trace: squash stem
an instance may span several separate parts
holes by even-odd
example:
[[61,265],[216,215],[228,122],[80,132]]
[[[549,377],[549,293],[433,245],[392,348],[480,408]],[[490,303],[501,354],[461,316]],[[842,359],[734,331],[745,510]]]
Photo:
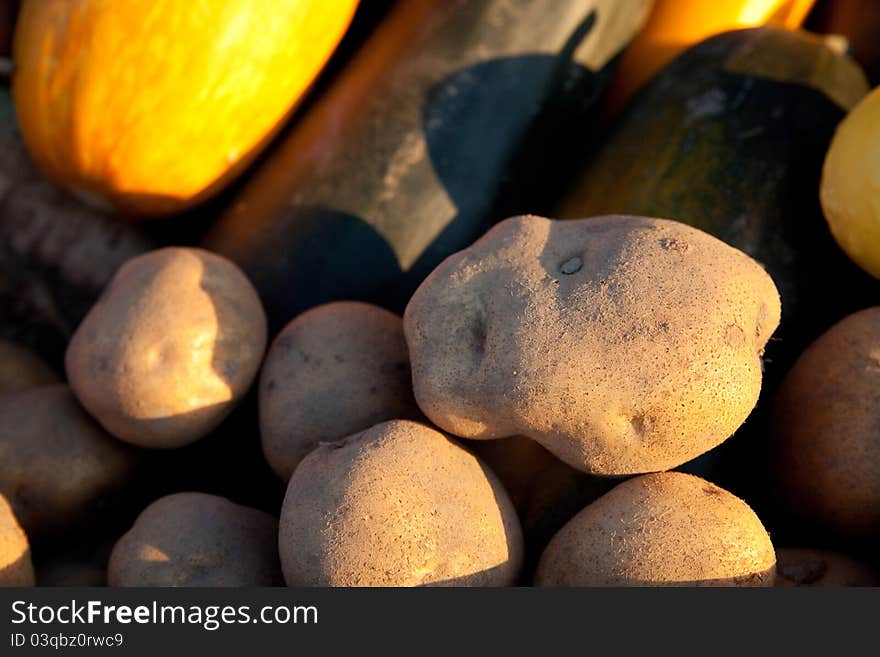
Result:
[[831,49],[836,55],[847,55],[850,51],[849,41],[846,36],[837,34],[829,34],[824,36],[825,45]]

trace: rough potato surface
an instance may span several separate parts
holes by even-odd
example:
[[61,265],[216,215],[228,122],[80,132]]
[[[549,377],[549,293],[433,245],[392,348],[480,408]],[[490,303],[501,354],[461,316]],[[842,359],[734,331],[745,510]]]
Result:
[[848,316],[830,329],[805,350],[786,377],[776,399],[771,432],[773,463],[771,473],[778,491],[793,513],[848,535],[857,536],[880,536],[880,307],[873,307]]
[[470,247],[446,259],[419,287],[405,311],[404,328],[410,351],[415,396],[423,412],[442,429],[467,438],[497,438],[520,434],[533,438],[575,468],[599,475],[624,475],[673,468],[720,444],[740,426],[756,403],[761,385],[763,347],[780,320],[780,300],[773,282],[760,265],[741,252],[696,229],[673,221],[631,216],[608,216],[562,222],[526,215],[505,220]]
[[31,537],[60,532],[82,521],[93,521],[129,482],[137,462],[135,450],[107,434],[79,405],[67,385],[55,384],[0,397],[0,492],[6,495],[22,525]]
[[35,578],[28,539],[23,529],[19,524],[11,507],[4,496],[0,493],[0,587],[26,587],[35,585]]
[[236,504],[223,497],[199,493],[180,493],[163,497],[146,508],[138,517],[131,530],[118,541],[111,554],[107,577],[110,586],[198,587],[202,586],[221,587],[272,586],[282,584],[277,548],[277,519],[265,512]]
[[66,369],[70,384],[82,404],[110,433],[127,442],[146,447],[173,448],[193,442],[216,427],[248,389],[257,372],[266,346],[266,319],[257,293],[242,272],[232,262],[204,250],[188,248],[164,248],[132,259],[123,266],[74,334],[66,354]]
[[281,513],[279,543],[285,578],[289,586],[501,586],[516,583],[522,562],[522,536],[515,510],[501,484],[482,462],[443,434],[424,425],[409,421],[390,421],[333,444],[319,446],[303,460],[291,478]]
[[356,302],[336,302],[317,307],[298,316],[285,327],[269,349],[260,379],[260,427],[264,454],[275,472],[286,482],[298,463],[319,443],[338,440],[387,420],[421,417],[413,395],[408,355],[400,317],[377,306]]
[[559,531],[549,544],[541,558],[536,575],[536,585],[547,586],[773,586],[775,555],[769,536],[755,513],[740,499],[705,480],[681,473],[670,472],[639,476],[622,483],[584,509]]

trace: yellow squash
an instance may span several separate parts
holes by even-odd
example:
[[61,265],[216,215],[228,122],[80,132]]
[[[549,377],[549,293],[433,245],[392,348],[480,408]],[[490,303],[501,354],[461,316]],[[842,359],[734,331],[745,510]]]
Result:
[[166,214],[190,206],[213,194],[243,169],[280,126],[329,58],[350,22],[358,0],[31,0],[24,0],[15,33],[13,94],[22,134],[31,155],[50,178],[85,197],[108,202],[123,210],[140,215]]
[[880,278],[880,87],[861,100],[838,126],[824,162],[820,191],[822,208],[832,233],[840,246],[854,262],[876,278]]

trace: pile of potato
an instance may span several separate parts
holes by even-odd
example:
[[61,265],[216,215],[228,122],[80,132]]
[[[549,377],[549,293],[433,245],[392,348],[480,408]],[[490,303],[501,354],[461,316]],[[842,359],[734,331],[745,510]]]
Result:
[[[745,501],[702,478],[671,470],[720,444],[742,424],[759,399],[764,348],[780,320],[780,300],[770,276],[749,256],[694,228],[668,220],[616,215],[566,222],[525,215],[502,221],[470,247],[448,258],[421,284],[402,317],[361,302],[337,302],[314,308],[293,319],[266,349],[266,323],[258,294],[235,264],[203,250],[179,247],[150,252],[126,262],[79,326],[66,349],[66,385],[34,354],[8,343],[0,351],[0,580],[4,584],[107,584],[114,586],[410,586],[812,585],[871,584],[879,581],[872,565],[828,550],[775,549],[766,528]],[[773,448],[775,482],[793,512],[848,536],[870,536],[880,528],[880,464],[876,449],[880,364],[880,309],[869,309],[844,320],[807,350],[788,377],[775,403]],[[109,534],[101,522],[117,513],[152,453],[173,454],[211,434],[254,387],[264,457],[287,491],[272,513],[200,491],[181,490],[120,513],[129,527]],[[52,555],[33,566],[27,537],[39,545],[80,527],[101,535],[105,545],[86,558]]]
[[[761,147],[741,156],[770,182],[756,220],[747,213],[730,212],[736,231],[712,230],[762,261],[685,222],[633,214],[678,214],[649,207],[548,211],[564,220],[525,215],[502,221],[455,254],[500,217],[489,200],[548,180],[528,179],[543,163],[520,167],[518,135],[533,126],[528,145],[545,139],[530,95],[511,116],[470,117],[470,105],[451,101],[468,85],[491,97],[474,71],[552,56],[509,52],[509,7],[530,5],[525,16],[539,16],[538,3],[421,3],[443,19],[415,21],[427,9],[398,2],[385,44],[327,97],[352,106],[307,116],[280,153],[310,155],[254,180],[256,192],[235,196],[230,186],[290,117],[351,22],[357,2],[278,2],[278,8],[230,0],[195,20],[185,4],[164,3],[166,25],[192,36],[197,22],[205,33],[188,48],[170,32],[137,34],[169,50],[156,56],[122,35],[153,5],[145,0],[121,9],[111,3],[28,0],[16,46],[12,98],[0,85],[0,297],[12,307],[12,335],[46,347],[44,354],[0,338],[0,586],[880,586],[880,305],[843,317],[830,311],[824,327],[839,319],[795,359],[790,335],[773,337],[786,311],[799,322],[785,267],[813,256],[768,237],[777,205],[798,217],[802,193],[820,205],[841,256],[880,279],[880,88],[857,104],[856,92],[829,148],[819,190],[776,181]],[[691,178],[666,167],[675,157],[721,162],[691,138],[715,135],[711,124],[683,137],[648,166],[666,197],[687,196]],[[844,84],[830,49],[801,70],[798,52],[820,52],[806,41],[766,33],[799,84],[805,70]],[[389,288],[387,297],[338,293],[334,285],[280,304],[288,289],[311,284],[303,271]],[[256,256],[230,253],[229,244],[284,206]],[[694,96],[686,105],[688,122],[727,112],[723,89]],[[464,45],[478,53],[491,41],[487,62],[453,62],[470,11],[482,22]],[[623,188],[642,176],[641,138],[624,175],[612,166],[586,196],[618,177]],[[673,1],[658,3],[645,35],[684,24]],[[209,217],[215,229],[232,217],[225,250],[190,225]],[[722,478],[714,465],[731,443],[755,442]],[[705,205],[735,194],[709,176],[694,198]],[[772,94],[763,101],[774,124],[799,126]],[[790,361],[772,368],[770,340],[788,339]],[[621,3],[601,2],[603,20],[589,30],[610,30]],[[117,220],[171,215],[148,232]],[[470,142],[446,152],[455,124],[466,124]],[[361,96],[367,85],[398,71],[391,89]],[[235,50],[212,50],[216,35],[236,32]],[[0,9],[0,58],[13,15]],[[623,32],[652,2],[632,2]],[[501,131],[485,144],[473,143],[496,118]],[[441,44],[423,59],[402,44]],[[751,246],[762,242],[778,261],[770,268]],[[737,144],[763,133],[762,123],[736,135]],[[154,86],[133,84],[144,61]],[[194,51],[221,63],[192,68]],[[297,267],[301,259],[328,259],[328,266]],[[199,216],[203,202],[232,208]],[[473,160],[484,145],[491,166]],[[425,103],[446,101],[448,115]],[[50,327],[52,346],[35,333]]]

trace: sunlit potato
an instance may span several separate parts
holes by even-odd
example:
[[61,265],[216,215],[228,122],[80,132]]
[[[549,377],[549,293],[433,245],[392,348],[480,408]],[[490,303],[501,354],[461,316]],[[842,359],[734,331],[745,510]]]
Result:
[[136,450],[110,436],[82,409],[65,384],[55,384],[0,397],[0,493],[6,495],[22,525],[31,538],[60,533],[79,523],[99,521],[102,514],[113,507],[119,493],[128,487],[138,461]]
[[473,455],[431,427],[409,421],[392,421],[378,425],[333,444],[319,446],[302,461],[290,479],[280,518],[279,543],[284,578],[289,586],[502,586],[516,583],[522,563],[522,534],[514,508],[497,477]]
[[421,417],[413,396],[408,354],[400,317],[377,306],[356,302],[337,302],[320,306],[300,315],[288,324],[272,343],[261,374],[259,398],[262,446],[269,465],[286,482],[298,463],[319,443],[336,441],[386,420]]
[[873,587],[880,586],[880,571],[872,564],[835,551],[807,548],[788,548],[776,548],[777,564],[776,587]]
[[31,557],[29,541],[4,495],[0,494],[0,587],[23,587],[35,585],[35,577]]
[[0,339],[0,395],[19,391],[31,388],[60,382],[59,378],[41,358],[27,348],[12,342]]
[[584,509],[563,527],[550,542],[540,560],[535,579],[538,586],[773,586],[776,555],[768,534],[759,519],[746,503],[724,490],[702,479],[681,473],[669,472],[639,476],[623,482]]
[[161,498],[146,508],[138,517],[133,526],[115,545],[110,558],[107,577],[109,586],[121,587],[138,586],[156,587],[199,586],[222,587],[273,586],[283,584],[278,558],[277,540],[278,532],[277,519],[266,512],[236,504],[222,497],[200,493],[178,493]]
[[771,427],[772,481],[780,498],[792,514],[849,536],[880,536],[880,307],[873,307],[850,315],[833,326],[806,349],[786,376],[775,400]]
[[594,474],[616,476],[669,469],[694,458],[725,440],[741,425],[755,405],[761,388],[763,348],[780,320],[780,300],[772,279],[754,259],[699,230],[673,221],[641,217],[609,216],[563,222],[528,216],[504,220],[468,248],[448,258],[428,276],[409,301],[404,317],[416,398],[424,414],[441,428],[461,437],[487,439],[521,435],[530,436],[572,467]]
[[238,267],[220,256],[195,248],[164,248],[129,260],[117,273],[104,293],[77,329],[66,351],[66,369],[70,384],[81,403],[109,432],[124,441],[145,447],[172,448],[195,442],[217,426],[246,392],[256,376],[266,345],[266,318],[256,291]]

